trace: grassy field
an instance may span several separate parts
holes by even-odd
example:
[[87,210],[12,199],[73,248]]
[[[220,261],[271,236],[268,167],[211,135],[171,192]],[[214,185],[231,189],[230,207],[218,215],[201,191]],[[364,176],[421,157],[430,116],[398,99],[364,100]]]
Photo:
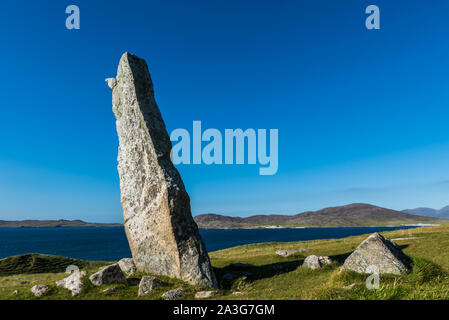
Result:
[[[390,275],[381,276],[379,290],[368,290],[365,285],[366,276],[347,271],[340,271],[340,267],[346,258],[368,235],[350,237],[342,239],[281,243],[266,243],[246,245],[209,253],[220,285],[220,294],[213,299],[370,299],[449,299],[449,224],[436,227],[430,227],[386,232],[381,234],[391,239],[404,238],[396,241],[413,261],[412,272],[398,276]],[[205,288],[195,288],[177,280],[159,277],[167,282],[167,286],[159,288],[145,297],[137,298],[138,286],[113,285],[94,287],[86,276],[82,295],[73,298],[68,290],[56,287],[54,282],[68,275],[60,273],[49,273],[10,275],[0,277],[0,299],[160,299],[163,292],[176,288],[182,288],[185,292],[185,299],[193,299],[194,293]],[[336,262],[319,270],[301,268],[305,256],[310,254],[330,256]],[[34,284],[47,284],[50,288],[49,293],[40,298],[35,298],[29,290]],[[275,250],[305,248],[311,250],[305,254],[298,254],[288,257],[282,257],[275,254]],[[91,273],[96,271],[100,267],[110,263],[100,262],[86,262],[83,269]],[[224,279],[225,273],[235,276],[232,280]],[[250,266],[232,266],[233,263],[244,263]],[[30,282],[21,285],[22,280]],[[132,277],[141,277],[141,273]],[[19,294],[13,294],[16,289]]]

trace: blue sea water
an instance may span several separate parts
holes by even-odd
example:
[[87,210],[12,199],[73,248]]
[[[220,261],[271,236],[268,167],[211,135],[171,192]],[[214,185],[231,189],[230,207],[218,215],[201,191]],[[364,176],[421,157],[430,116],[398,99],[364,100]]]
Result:
[[[123,227],[87,227],[81,228],[0,228],[0,258],[27,253],[40,253],[51,254],[87,260],[115,261],[131,255]],[[353,227],[351,228],[316,228],[294,229],[247,229],[225,230],[199,230],[202,236],[208,251],[213,251],[250,243],[299,241],[323,239],[342,238],[349,236],[378,232],[409,228],[411,227]]]

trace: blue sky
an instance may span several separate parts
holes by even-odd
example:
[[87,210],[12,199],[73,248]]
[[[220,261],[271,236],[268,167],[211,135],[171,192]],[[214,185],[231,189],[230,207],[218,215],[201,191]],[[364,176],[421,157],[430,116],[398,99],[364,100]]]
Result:
[[[126,50],[146,59],[154,82],[156,98],[169,131],[178,128],[191,128],[193,120],[201,120],[204,128],[254,128],[279,129],[279,170],[275,176],[259,176],[257,165],[227,166],[185,165],[178,166],[190,195],[194,214],[213,212],[241,216],[263,213],[295,213],[354,202],[366,202],[396,209],[426,206],[438,208],[449,204],[449,89],[449,29],[447,22],[448,2],[444,0],[347,1],[323,0],[291,1],[86,1],[18,1],[3,3],[0,13],[2,75],[0,79],[2,116],[0,120],[0,219],[81,219],[91,221],[117,222],[122,220],[116,158],[118,143],[111,103],[111,93],[103,80],[115,76],[119,58]],[[381,30],[366,30],[365,25],[365,7],[371,4],[379,5],[381,12]],[[65,9],[68,4],[77,4],[81,11],[81,30],[67,30]]]

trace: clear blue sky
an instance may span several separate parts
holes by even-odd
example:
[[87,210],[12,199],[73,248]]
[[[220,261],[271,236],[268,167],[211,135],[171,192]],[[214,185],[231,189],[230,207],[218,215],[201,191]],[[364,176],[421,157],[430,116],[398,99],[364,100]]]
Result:
[[[366,202],[396,209],[426,206],[438,208],[449,204],[449,48],[448,1],[383,0],[229,1],[113,1],[109,0],[31,1],[15,0],[2,5],[0,12],[1,61],[0,174],[0,219],[82,219],[90,221],[121,221],[119,182],[116,167],[118,141],[111,107],[111,93],[104,82],[105,78],[115,76],[119,58],[124,51],[130,51],[147,60],[155,87],[156,98],[168,128],[191,128],[193,120],[201,120],[204,128],[279,128],[279,170],[276,176],[258,176],[258,165],[228,166],[178,166],[192,200],[193,214],[212,212],[244,216],[261,213],[294,213],[353,202]],[[381,30],[369,31],[365,28],[365,7],[371,4],[379,5],[381,12]],[[81,11],[81,30],[65,29],[65,7],[70,4],[78,4]]]

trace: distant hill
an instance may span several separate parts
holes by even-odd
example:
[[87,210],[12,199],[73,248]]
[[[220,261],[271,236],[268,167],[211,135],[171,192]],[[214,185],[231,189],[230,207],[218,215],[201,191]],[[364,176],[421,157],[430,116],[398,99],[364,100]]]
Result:
[[439,210],[430,208],[422,207],[421,208],[409,209],[403,210],[403,212],[411,214],[414,214],[423,216],[434,217],[442,219],[449,219],[449,206],[447,206]]
[[0,220],[0,228],[21,228],[30,227],[34,228],[43,227],[89,227],[112,226],[120,226],[121,224],[96,223],[91,223],[80,220],[32,220],[14,221],[10,221]]
[[245,218],[237,217],[232,217],[215,214],[204,214],[193,217],[200,228],[211,229],[270,227],[346,227],[369,226],[391,226],[404,225],[427,224],[437,224],[445,221],[426,216],[420,216],[366,204],[350,204],[344,206],[332,207],[312,212],[311,211],[293,215],[257,215]]

